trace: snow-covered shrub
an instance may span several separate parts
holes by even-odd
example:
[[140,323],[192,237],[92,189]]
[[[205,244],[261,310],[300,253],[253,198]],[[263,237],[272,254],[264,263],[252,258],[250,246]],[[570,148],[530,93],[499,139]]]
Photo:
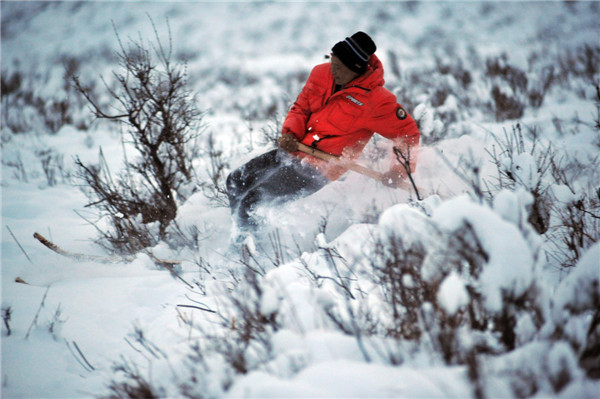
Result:
[[[444,138],[448,133],[448,127],[453,124],[467,119],[467,115],[472,112],[479,105],[479,101],[471,95],[472,90],[477,90],[472,86],[473,79],[471,63],[462,58],[451,49],[446,49],[446,52],[437,56],[435,65],[433,67],[407,71],[402,78],[390,83],[390,87],[397,97],[399,102],[418,120],[422,119],[423,106],[430,110],[433,126],[418,126],[425,129],[422,133],[422,143],[429,144],[436,142]],[[395,54],[392,59],[393,65],[398,63]],[[396,68],[399,74],[399,65]]]
[[207,180],[199,184],[203,191],[203,192],[210,201],[217,206],[228,206],[227,190],[225,186],[225,181],[229,167],[229,163],[224,154],[223,150],[217,147],[213,134],[212,133],[208,135],[205,144],[205,152],[208,156],[208,164],[206,169],[207,175]]
[[572,349],[564,342],[541,341],[529,343],[516,351],[514,351],[495,358],[486,359],[486,371],[487,375],[483,377],[485,386],[489,393],[483,397],[491,396],[525,398],[543,393],[542,396],[561,392],[569,383],[579,380],[582,374],[577,365],[577,359]]
[[556,148],[543,138],[543,134],[535,127],[524,130],[520,124],[515,124],[510,133],[505,132],[502,138],[494,136],[495,143],[487,151],[496,168],[497,175],[484,178],[479,174],[480,169],[478,165],[472,168],[462,167],[460,171],[463,180],[469,184],[476,197],[491,204],[500,191],[507,190],[517,192],[523,190],[531,195],[531,201],[526,206],[527,214],[526,219],[538,234],[542,234],[549,244],[545,248],[546,254],[562,267],[573,267],[580,257],[592,244],[600,239],[600,195],[594,181],[598,180],[598,159],[585,164]]
[[[532,195],[522,188],[513,191],[505,189],[496,194],[492,202],[481,202],[464,196],[438,204],[423,204],[431,216],[408,205],[396,205],[382,214],[377,225],[363,231],[366,238],[359,249],[350,249],[341,242],[327,243],[320,239],[318,263],[311,257],[310,277],[320,288],[333,288],[337,295],[327,300],[322,309],[331,319],[334,327],[356,339],[366,361],[374,360],[371,348],[379,348],[376,353],[391,364],[400,364],[407,352],[428,348],[431,357],[445,363],[466,365],[477,397],[486,397],[489,392],[504,392],[507,396],[528,397],[540,392],[560,392],[583,375],[578,363],[592,374],[599,372],[595,364],[600,333],[599,323],[590,322],[590,313],[599,307],[600,295],[597,269],[598,245],[588,251],[571,276],[551,295],[542,270],[548,259],[544,256],[542,238],[528,221]],[[358,277],[371,275],[373,285],[367,285]]]
[[230,303],[232,312],[227,318],[223,327],[231,328],[231,333],[226,337],[211,336],[215,351],[221,354],[236,372],[243,374],[261,365],[270,357],[271,347],[271,334],[278,330],[277,313],[277,302],[266,296],[258,274],[248,268],[240,278],[244,279],[231,291],[227,297]]
[[277,298],[271,295],[275,292],[270,289],[259,274],[245,266],[243,270],[230,271],[233,279],[231,287],[221,286],[218,291],[222,300],[217,311],[209,310],[213,315],[213,326],[209,328],[201,327],[191,322],[190,327],[198,332],[201,340],[192,345],[192,355],[197,363],[202,364],[207,357],[217,357],[230,368],[233,373],[244,374],[260,367],[271,358],[272,334],[278,330],[280,324],[278,320]]
[[28,181],[28,174],[20,151],[16,151],[8,156],[8,154],[3,154],[2,165],[8,167],[13,172],[12,175],[17,181],[26,182]]
[[[62,62],[64,70],[63,76],[56,76],[60,68],[55,68],[44,75],[34,72],[3,70],[1,75],[2,87],[1,93],[2,103],[2,126],[15,134],[33,132],[55,134],[65,125],[73,125],[83,130],[87,129],[91,123],[91,117],[84,114],[85,105],[80,94],[70,85],[70,76],[79,73],[81,60],[73,57],[63,57]],[[57,86],[56,82],[62,83]]]
[[533,75],[529,82],[528,97],[529,103],[532,108],[537,109],[542,106],[546,95],[556,80],[556,74],[554,66],[548,65],[549,66],[544,66],[535,74],[531,74]]
[[499,86],[494,85],[491,91],[491,95],[494,102],[495,110],[495,115],[496,121],[503,121],[509,119],[519,119],[524,115],[525,104],[515,96],[512,96],[503,92]]
[[64,166],[64,156],[53,149],[49,148],[48,149],[36,151],[36,154],[41,163],[44,174],[48,185],[52,186],[56,185],[59,181],[60,178],[63,182],[69,178],[69,173]]
[[110,227],[102,231],[102,241],[112,249],[122,253],[132,253],[163,240],[169,240],[168,227],[176,216],[179,201],[183,201],[195,190],[193,182],[195,174],[192,162],[199,150],[196,139],[202,115],[196,107],[193,97],[187,87],[186,66],[172,63],[172,42],[166,49],[162,44],[155,29],[156,39],[152,53],[147,43],[131,41],[126,46],[120,41],[119,63],[122,71],[115,73],[118,89],[107,88],[116,111],[103,108],[78,78],[74,77],[75,86],[86,98],[97,118],[117,122],[125,126],[128,136],[137,152],[136,157],[128,159],[124,171],[115,180],[105,165],[84,165],[78,158],[77,163],[80,177],[89,188],[90,205],[97,207],[110,221]]
[[[399,209],[395,208],[395,212],[391,210],[386,211],[381,217],[383,226],[385,232],[375,245],[373,263],[375,282],[381,285],[383,298],[389,309],[390,319],[386,329],[386,335],[399,339],[419,339],[423,333],[420,321],[421,306],[427,301],[433,301],[436,291],[424,281],[421,270],[427,251],[422,240],[425,232],[438,235],[423,215],[409,208]],[[394,214],[399,215],[400,211],[403,216],[396,219]]]
[[[550,255],[563,267],[574,267],[581,257],[592,245],[600,240],[600,160],[596,157],[585,163],[575,157],[565,156],[551,161],[551,170],[554,183],[551,188],[550,198],[552,202],[553,227],[547,234],[550,245]],[[598,114],[600,118],[600,89],[596,85]],[[596,131],[600,133],[600,123],[596,121]]]
[[600,350],[600,303],[600,276],[598,272],[600,255],[600,244],[596,243],[585,254],[573,269],[572,273],[560,283],[556,291],[552,305],[552,322],[547,333],[554,338],[565,339],[580,355],[580,361],[583,367],[591,374],[596,376],[600,375],[600,367],[598,362]]
[[585,370],[587,375],[591,378],[600,379],[600,311],[597,307],[587,333],[586,343],[581,352],[580,351],[579,362],[580,366]]
[[552,188],[553,200],[553,214],[555,224],[548,235],[551,250],[550,255],[563,267],[574,267],[583,254],[596,242],[600,240],[600,194],[597,187],[586,186],[579,192],[574,192],[571,184],[557,185]]
[[140,371],[138,366],[126,361],[122,361],[121,363],[114,366],[112,371],[117,374],[123,377],[113,379],[108,386],[109,394],[105,397],[116,398],[136,399],[139,398],[160,398],[166,396],[163,387],[157,387],[146,378]]
[[519,123],[513,127],[511,134],[505,132],[504,139],[494,137],[496,143],[489,152],[497,169],[498,175],[490,194],[493,198],[494,193],[503,189],[516,190],[521,187],[533,195],[533,202],[530,207],[528,220],[534,226],[538,233],[543,234],[548,230],[549,226],[551,199],[548,191],[552,181],[550,173],[554,151],[550,144],[544,144],[535,129],[531,129],[531,140],[525,140],[521,126]]
[[486,75],[492,80],[491,97],[494,103],[495,117],[497,121],[502,121],[508,119],[517,119],[522,117],[526,106],[523,94],[526,90],[528,81],[525,73],[519,69],[508,65],[507,56],[486,60]]
[[[503,191],[494,203],[494,207],[474,202],[467,197],[461,197],[447,202],[438,207],[430,217],[404,204],[393,207],[382,214],[374,241],[370,261],[376,286],[380,287],[381,311],[371,316],[373,328],[361,334],[368,336],[376,333],[398,340],[406,340],[433,346],[435,352],[448,364],[465,364],[473,353],[502,353],[529,342],[545,322],[548,311],[544,301],[548,298],[544,286],[537,283],[537,278],[540,246],[534,230],[528,225],[525,208],[528,204],[527,195]],[[352,313],[333,309],[330,313],[338,314],[337,326],[352,326]],[[343,286],[348,302],[360,301],[355,286],[348,282]],[[357,335],[353,328],[343,328],[346,333]],[[349,279],[336,278],[338,286]]]
[[597,84],[600,67],[600,46],[591,44],[585,44],[574,49],[565,49],[557,58],[558,77],[563,85],[569,86],[572,77],[581,78],[587,84]]
[[[557,288],[551,297],[546,294],[537,299],[539,303],[544,303],[546,318],[541,328],[533,324],[519,332],[520,337],[529,336],[537,338],[522,342],[517,350],[486,359],[486,375],[481,377],[483,386],[494,387],[496,396],[499,390],[509,396],[527,397],[546,392],[562,392],[571,383],[581,381],[585,371],[590,377],[597,378],[599,370],[598,356],[600,345],[598,326],[600,299],[598,264],[600,246],[596,244],[585,255],[574,270]],[[564,393],[564,397],[579,397],[583,393],[579,393],[574,396]]]
[[[141,397],[160,398],[165,397],[210,398],[222,397],[236,379],[253,371],[267,369],[273,358],[273,337],[281,327],[278,291],[271,283],[250,268],[241,266],[229,270],[231,279],[228,283],[213,281],[208,290],[218,298],[214,309],[204,305],[177,305],[190,308],[202,315],[200,322],[196,316],[187,317],[179,312],[179,319],[185,327],[185,339],[181,341],[183,358],[178,360],[182,366],[166,379],[154,380],[146,367],[140,368],[135,359],[123,357],[113,365],[111,380],[106,387],[109,391],[109,397],[122,398],[137,398]],[[156,367],[172,372],[171,358],[180,354],[167,352],[150,341],[141,327],[135,327],[127,342]],[[193,303],[202,304],[193,297],[188,297]]]
[[493,58],[486,61],[486,73],[489,77],[498,79],[507,83],[514,93],[524,92],[527,88],[528,80],[526,73],[518,68],[513,66],[508,63],[508,58],[505,54],[500,57]]

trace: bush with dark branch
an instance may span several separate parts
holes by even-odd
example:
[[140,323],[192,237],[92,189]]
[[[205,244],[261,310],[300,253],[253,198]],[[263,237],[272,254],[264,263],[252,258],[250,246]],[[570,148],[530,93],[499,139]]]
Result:
[[[260,275],[246,266],[242,271],[238,270],[231,270],[231,285],[223,286],[222,296],[217,309],[213,310],[204,305],[200,306],[179,304],[178,308],[189,308],[206,312],[209,324],[198,323],[194,318],[179,313],[180,320],[192,331],[198,332],[198,339],[191,339],[189,343],[189,351],[185,360],[185,369],[179,371],[173,375],[174,385],[163,386],[141,374],[135,362],[122,358],[112,367],[114,377],[107,386],[110,398],[147,398],[170,397],[201,398],[218,396],[215,392],[225,393],[231,386],[235,374],[243,375],[262,367],[274,359],[272,337],[280,327],[277,310],[268,311],[263,307],[265,291],[269,289]],[[169,353],[148,340],[142,329],[137,326],[130,335],[132,342],[126,341],[138,352],[143,352],[150,360],[158,362],[169,362]],[[226,370],[213,368],[216,363],[227,366]]]
[[383,296],[391,314],[392,324],[386,328],[386,334],[397,339],[418,340],[422,334],[419,318],[420,308],[424,301],[434,297],[435,292],[430,292],[428,288],[424,283],[421,276],[421,268],[426,252],[422,245],[409,246],[402,241],[390,237],[390,241],[395,241],[394,245],[388,245],[381,240],[376,243],[376,256],[373,263],[374,275],[377,283],[381,285]]
[[264,290],[260,280],[260,275],[247,267],[243,276],[244,282],[240,282],[237,287],[228,294],[228,300],[232,310],[230,317],[222,318],[222,327],[230,329],[228,337],[206,335],[214,342],[214,350],[223,356],[226,360],[237,373],[244,374],[256,368],[260,363],[265,362],[270,358],[272,349],[271,336],[280,327],[277,318],[277,312],[264,314],[261,306]]
[[228,206],[228,197],[225,182],[229,168],[229,164],[222,149],[217,148],[213,134],[209,134],[206,140],[206,146],[209,163],[206,169],[208,174],[208,181],[200,184],[204,194],[215,206]]
[[[489,305],[490,293],[481,287],[489,283],[489,274],[483,274],[487,267],[492,267],[491,248],[480,236],[480,231],[467,218],[450,230],[442,227],[429,217],[408,207],[399,207],[383,218],[387,221],[380,233],[375,235],[372,250],[373,255],[369,258],[373,282],[378,289],[380,301],[377,314],[359,311],[363,293],[359,285],[344,277],[344,273],[333,273],[327,278],[336,284],[346,301],[326,311],[336,327],[360,341],[369,342],[377,335],[398,342],[412,343],[415,347],[427,346],[447,364],[474,364],[479,354],[502,354],[510,351],[527,341],[528,337],[519,333],[524,319],[539,331],[546,320],[543,302],[544,291],[533,278],[526,289],[519,292],[509,289],[499,289],[501,305],[497,309]],[[448,305],[448,286],[452,286],[452,296],[456,295],[456,286],[464,286],[464,298],[458,306]],[[325,252],[337,254],[329,263],[344,265],[344,270],[353,268],[331,248],[323,248]],[[489,215],[494,212],[488,203],[468,202],[474,209]],[[526,225],[515,225],[524,236],[531,233]],[[311,277],[316,280],[326,278],[312,270]],[[399,355],[389,352],[387,359],[397,359]],[[496,223],[503,223],[499,217],[495,216]],[[533,263],[522,267],[533,268]]]
[[494,85],[492,89],[491,94],[495,107],[495,113],[496,121],[503,121],[509,119],[519,119],[524,115],[525,104],[517,98],[504,93],[498,86]]
[[112,89],[105,83],[116,109],[114,114],[100,106],[77,76],[73,77],[75,88],[84,95],[97,118],[117,122],[126,126],[126,131],[130,141],[137,153],[134,160],[126,160],[125,171],[114,180],[105,164],[100,166],[85,165],[78,159],[79,176],[92,190],[90,194],[90,206],[94,206],[111,219],[113,231],[103,231],[103,237],[115,251],[122,253],[133,253],[160,240],[168,240],[167,228],[177,215],[178,200],[184,201],[193,190],[194,171],[191,163],[198,152],[196,139],[202,115],[195,105],[194,98],[187,88],[187,74],[184,66],[172,64],[172,42],[169,34],[169,47],[163,47],[155,28],[156,43],[151,50],[141,39],[137,42],[131,41],[126,47],[118,36],[120,47],[118,55],[121,72],[114,74],[118,88]]
[[584,163],[565,154],[561,156],[550,144],[542,141],[540,132],[535,128],[523,129],[520,123],[513,127],[511,134],[505,132],[503,139],[495,137],[496,142],[488,152],[497,170],[498,175],[495,180],[486,182],[490,200],[502,189],[514,190],[523,189],[532,194],[533,200],[528,209],[528,221],[537,232],[543,235],[549,244],[547,251],[549,257],[554,259],[560,267],[574,267],[582,255],[591,245],[600,239],[600,195],[597,188],[592,183],[581,186],[581,182],[588,180],[592,182],[597,180],[600,161],[597,157]]
[[[432,233],[444,243],[437,248],[429,246],[425,247],[422,242],[408,243],[398,235],[380,239],[376,245],[376,256],[373,260],[374,280],[381,285],[391,322],[385,329],[388,337],[415,342],[428,341],[447,364],[465,364],[472,353],[461,345],[460,340],[461,329],[467,328],[473,331],[485,332],[490,328],[492,317],[485,310],[482,295],[478,288],[478,278],[488,257],[472,228],[467,222],[462,228],[451,234],[445,234],[431,224]],[[467,305],[453,313],[445,309],[439,298],[440,287],[446,278],[452,274],[459,276],[467,281],[466,289],[470,298]],[[474,347],[477,352],[493,352],[495,345],[486,341],[474,343]],[[435,262],[436,273],[431,273],[431,260]],[[504,323],[496,323],[499,329]]]
[[80,59],[65,56],[62,60],[64,69],[63,86],[51,95],[45,94],[40,88],[48,86],[49,77],[30,72],[3,70],[1,74],[2,125],[8,128],[14,134],[25,133],[30,131],[47,132],[55,135],[64,125],[73,125],[83,130],[88,129],[91,118],[79,116],[85,106],[82,96],[72,87],[70,77],[80,71]]
[[112,380],[108,386],[109,392],[110,392],[106,397],[113,399],[137,399],[139,398],[152,399],[164,397],[164,393],[163,389],[154,387],[153,384],[140,374],[137,366],[123,360],[122,363],[113,367],[113,372],[118,373],[123,375],[124,379],[120,381]]
[[578,261],[588,248],[600,239],[600,197],[597,192],[585,192],[580,199],[556,207],[558,217],[561,223],[557,232],[556,229],[550,237],[551,242],[555,243],[556,252],[551,255],[557,259],[563,267],[571,267],[576,265]]
[[490,194],[493,199],[493,192],[498,192],[503,189],[514,191],[520,187],[531,193],[533,197],[533,203],[530,210],[529,221],[539,234],[543,234],[549,229],[550,209],[552,201],[549,193],[550,183],[547,177],[550,176],[551,167],[555,152],[550,144],[542,144],[539,134],[535,128],[529,130],[531,140],[524,140],[522,126],[518,124],[513,127],[511,134],[505,133],[503,140],[495,137],[496,145],[492,146],[492,151],[487,150],[497,168],[498,176]]

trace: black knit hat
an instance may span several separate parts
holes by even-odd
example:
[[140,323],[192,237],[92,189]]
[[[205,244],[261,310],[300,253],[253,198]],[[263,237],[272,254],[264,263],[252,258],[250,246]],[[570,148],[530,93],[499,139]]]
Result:
[[360,31],[345,39],[346,40],[336,43],[332,49],[333,54],[337,56],[350,70],[361,74],[366,71],[370,56],[376,52],[376,45],[370,37],[365,33]]

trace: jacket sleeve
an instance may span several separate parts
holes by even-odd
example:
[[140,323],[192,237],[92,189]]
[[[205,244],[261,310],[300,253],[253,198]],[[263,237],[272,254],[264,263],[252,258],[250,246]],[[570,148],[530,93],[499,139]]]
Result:
[[317,106],[321,103],[322,91],[322,84],[320,84],[324,77],[325,69],[323,65],[317,65],[311,72],[307,81],[287,115],[282,128],[282,134],[289,133],[293,134],[299,141],[303,139],[306,134],[306,126],[311,114],[315,111]]
[[[372,108],[367,123],[367,128],[393,141],[395,150],[402,152],[401,159],[410,162],[411,173],[416,170],[417,151],[420,139],[420,133],[415,121],[401,105],[397,103],[396,98],[391,92],[382,93],[379,100]],[[403,175],[405,174],[404,168],[397,160],[397,154],[395,152],[392,157],[395,161],[391,168]]]

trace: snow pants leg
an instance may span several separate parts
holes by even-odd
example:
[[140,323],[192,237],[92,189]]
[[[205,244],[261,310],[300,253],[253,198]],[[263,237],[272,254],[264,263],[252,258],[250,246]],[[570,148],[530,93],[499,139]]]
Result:
[[321,174],[311,165],[304,163],[284,151],[276,149],[254,158],[239,168],[230,173],[227,179],[227,188],[232,214],[240,229],[245,230],[257,228],[257,221],[252,217],[257,206],[269,202],[275,202],[280,204],[307,196],[317,191],[326,185],[330,181]]

